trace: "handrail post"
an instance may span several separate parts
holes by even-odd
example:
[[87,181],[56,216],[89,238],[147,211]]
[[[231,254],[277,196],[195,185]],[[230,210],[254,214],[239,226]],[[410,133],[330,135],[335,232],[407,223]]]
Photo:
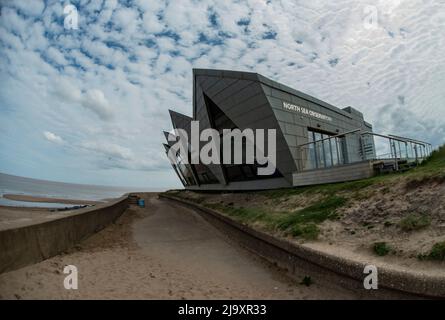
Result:
[[418,145],[414,144],[415,158],[415,162],[418,163],[418,157],[417,146]]
[[399,170],[398,165],[397,152],[395,142],[393,142],[394,152],[394,167],[395,171],[398,171]]

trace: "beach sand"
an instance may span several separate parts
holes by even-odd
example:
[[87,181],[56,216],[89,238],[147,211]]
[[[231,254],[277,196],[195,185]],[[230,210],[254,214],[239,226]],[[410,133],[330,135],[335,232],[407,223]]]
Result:
[[43,208],[32,208],[16,207],[0,206],[0,230],[2,230],[29,224],[35,222],[39,221],[46,218],[47,216],[52,214],[49,209]]

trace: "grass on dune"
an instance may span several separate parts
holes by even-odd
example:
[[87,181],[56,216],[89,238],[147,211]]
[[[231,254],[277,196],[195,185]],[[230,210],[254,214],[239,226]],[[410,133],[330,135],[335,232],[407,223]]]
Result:
[[307,239],[316,239],[319,233],[318,224],[328,219],[335,219],[337,216],[335,212],[337,208],[341,207],[346,203],[346,199],[341,197],[331,196],[319,202],[303,209],[289,212],[276,212],[272,215],[270,212],[260,208],[256,208],[234,207],[221,204],[206,204],[207,207],[223,212],[232,217],[238,221],[243,223],[256,222],[262,223],[265,227],[269,229],[282,231],[286,234],[297,236]]
[[443,172],[445,168],[445,144],[444,144],[436,150],[434,150],[430,156],[418,167],[419,171],[432,172],[436,172],[440,171]]
[[346,203],[346,199],[341,197],[331,196],[313,205],[307,207],[301,210],[296,211],[284,217],[280,218],[277,222],[277,228],[284,230],[296,224],[303,224],[311,222],[315,223],[319,223],[324,221],[327,219],[332,219],[336,217],[335,212],[336,209],[342,206]]
[[303,187],[272,190],[258,192],[271,199],[279,199],[290,196],[302,194],[309,194],[320,193],[328,196],[332,196],[339,192],[346,191],[358,191],[366,188],[374,184],[382,179],[381,176],[373,177],[372,178],[348,182],[320,185]]
[[239,221],[246,223],[256,221],[270,222],[270,216],[267,211],[263,210],[259,208],[254,208],[236,207],[228,206],[221,204],[217,204],[211,203],[204,206],[220,211],[221,211],[229,215]]
[[405,173],[409,179],[408,187],[416,187],[420,184],[432,181],[435,181],[441,183],[445,182],[445,144],[433,151],[431,155],[416,168]]
[[431,224],[431,220],[428,216],[424,215],[414,214],[410,214],[402,219],[399,223],[400,228],[404,231],[406,231],[406,232],[419,230],[428,226]]
[[421,260],[430,260],[441,261],[445,261],[445,241],[443,242],[438,242],[434,244],[429,252],[425,254],[419,254],[418,257]]

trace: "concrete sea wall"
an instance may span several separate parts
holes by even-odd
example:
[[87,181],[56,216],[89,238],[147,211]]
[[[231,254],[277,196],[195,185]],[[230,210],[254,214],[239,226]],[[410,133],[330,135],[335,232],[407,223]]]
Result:
[[59,214],[54,214],[54,218],[20,227],[0,230],[0,273],[14,270],[49,258],[63,252],[82,240],[101,230],[114,221],[125,211],[128,206],[128,196],[126,195],[119,199],[92,207]]

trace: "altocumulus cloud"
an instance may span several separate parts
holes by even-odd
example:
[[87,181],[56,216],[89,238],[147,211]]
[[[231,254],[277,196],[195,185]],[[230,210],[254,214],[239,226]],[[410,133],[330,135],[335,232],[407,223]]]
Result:
[[64,140],[59,136],[51,132],[47,131],[43,132],[44,137],[49,141],[52,142],[59,144],[60,144],[64,143]]
[[[314,0],[309,2],[292,0],[272,1],[259,0],[231,1],[159,1],[151,0],[119,1],[79,0],[70,2],[78,8],[79,30],[64,29],[63,0],[2,0],[1,5],[0,32],[0,125],[2,136],[0,143],[0,171],[66,181],[153,186],[178,186],[178,182],[162,150],[163,130],[170,130],[168,107],[190,115],[192,100],[192,68],[216,68],[255,71],[341,107],[351,105],[362,111],[378,132],[408,135],[429,140],[436,145],[444,142],[445,114],[445,2],[441,0],[432,1],[410,0],[387,1],[349,0],[338,2]],[[365,7],[373,5],[378,15],[378,24],[373,28],[367,28]],[[35,152],[39,152],[39,161],[33,161]],[[46,139],[56,143],[44,143],[42,131]],[[51,172],[42,170],[43,166],[52,168]]]
[[112,107],[102,91],[99,89],[89,89],[82,92],[81,90],[74,86],[66,79],[58,79],[58,83],[55,84],[53,91],[56,97],[60,99],[61,102],[66,103],[70,103],[74,106],[81,106],[96,114],[101,120],[107,121],[113,119],[113,111]]
[[130,149],[117,145],[109,143],[86,142],[80,144],[81,148],[102,154],[108,157],[114,158],[122,160],[131,160],[134,156]]
[[112,117],[112,109],[109,103],[105,97],[103,91],[96,89],[91,89],[86,92],[84,96],[82,101],[82,105],[87,108],[94,112],[103,120],[110,120]]

